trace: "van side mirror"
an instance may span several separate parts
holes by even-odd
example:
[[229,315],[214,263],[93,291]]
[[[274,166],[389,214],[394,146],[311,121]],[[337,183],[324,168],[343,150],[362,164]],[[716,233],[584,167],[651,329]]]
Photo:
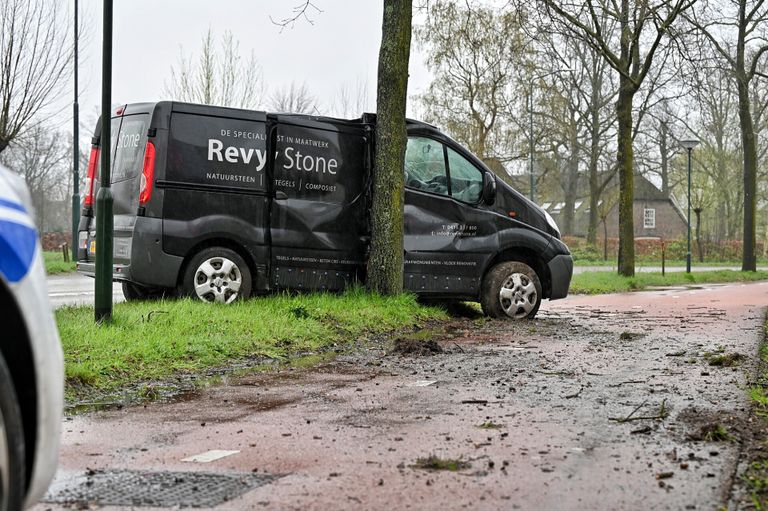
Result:
[[492,173],[486,172],[483,175],[483,200],[485,204],[490,205],[494,204],[496,196],[497,189],[496,188],[496,181],[495,177]]

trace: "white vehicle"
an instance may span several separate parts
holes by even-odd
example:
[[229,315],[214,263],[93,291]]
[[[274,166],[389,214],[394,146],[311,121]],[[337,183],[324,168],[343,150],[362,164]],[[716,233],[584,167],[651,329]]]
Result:
[[56,471],[63,404],[63,356],[59,338],[48,297],[41,248],[31,214],[32,206],[28,191],[22,179],[0,166],[0,308],[2,320],[2,333],[0,337],[0,511],[14,511],[30,506],[42,497]]

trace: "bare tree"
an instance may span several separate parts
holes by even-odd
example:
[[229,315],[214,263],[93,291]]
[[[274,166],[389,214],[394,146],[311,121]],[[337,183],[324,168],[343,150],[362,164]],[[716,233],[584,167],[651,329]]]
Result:
[[12,141],[34,125],[36,117],[55,102],[66,86],[66,80],[70,72],[69,66],[73,49],[70,43],[70,21],[60,2],[53,0],[0,0],[0,152],[6,149]]
[[298,85],[292,82],[290,86],[286,89],[279,89],[273,92],[270,98],[269,108],[277,112],[286,113],[299,113],[310,114],[317,113],[317,104],[315,98],[305,84]]
[[315,24],[310,14],[319,14],[323,12],[310,0],[306,0],[292,8],[292,13],[278,20],[276,20],[270,16],[272,23],[281,27],[281,29],[288,27],[292,28],[299,19],[303,19],[310,24]]
[[262,72],[253,52],[247,57],[241,56],[240,45],[230,32],[225,32],[217,49],[212,31],[208,30],[202,41],[200,57],[195,59],[193,55],[185,56],[183,50],[176,66],[172,66],[170,81],[165,83],[164,93],[174,100],[249,109],[258,108],[263,103],[264,89]]
[[768,6],[761,0],[733,0],[728,2],[702,2],[700,8],[693,11],[686,17],[698,31],[711,45],[721,60],[730,70],[738,92],[738,107],[743,155],[744,209],[742,271],[756,271],[756,205],[758,152],[750,89],[751,82],[758,77],[766,77],[760,69],[761,61],[768,50]]
[[425,110],[426,120],[442,126],[455,138],[486,162],[497,160],[502,162],[510,160],[510,122],[511,105],[517,96],[513,90],[518,70],[523,63],[527,47],[518,13],[510,10],[501,13],[473,2],[467,2],[462,5],[454,0],[438,0],[428,5],[424,23],[415,30],[420,43],[429,49],[427,64],[434,76],[427,92],[418,98]]
[[375,100],[371,96],[368,81],[363,79],[358,78],[353,84],[344,84],[333,99],[329,108],[329,114],[347,118],[359,117],[363,112],[375,110]]
[[[67,199],[71,191],[71,180],[73,175],[69,172],[72,152],[70,139],[61,133],[49,131],[38,124],[29,129],[24,135],[17,137],[1,155],[0,161],[9,168],[24,178],[32,198],[37,226],[43,232],[49,231],[52,225],[69,225],[71,220],[68,216],[70,209]],[[57,213],[64,214],[63,223],[61,218],[55,219],[56,212],[52,205],[58,202],[66,206]]]
[[[633,119],[633,103],[636,95],[651,70],[656,53],[664,50],[663,42],[669,35],[671,27],[680,14],[691,7],[695,0],[660,0],[656,2],[623,0],[616,1],[602,0],[568,1],[540,0],[559,22],[559,30],[575,38],[577,44],[587,44],[596,49],[599,53],[619,75],[619,85],[616,103],[617,127],[617,162],[620,181],[618,273],[625,276],[633,276],[635,272],[633,203],[634,165],[633,134],[636,130]],[[607,30],[605,19],[610,19],[618,25],[618,31]]]

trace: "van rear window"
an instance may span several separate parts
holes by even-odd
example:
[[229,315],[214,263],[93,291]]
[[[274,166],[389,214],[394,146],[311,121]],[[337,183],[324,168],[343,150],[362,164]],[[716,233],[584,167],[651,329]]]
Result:
[[[149,116],[145,114],[138,114],[112,120],[112,127],[116,143],[112,169],[112,182],[116,182],[136,178],[142,170]],[[115,130],[119,125],[119,131]]]

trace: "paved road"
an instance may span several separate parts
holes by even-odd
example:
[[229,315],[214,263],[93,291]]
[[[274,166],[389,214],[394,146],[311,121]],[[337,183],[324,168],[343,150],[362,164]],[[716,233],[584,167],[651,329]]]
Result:
[[[75,273],[48,277],[49,296],[54,309],[65,305],[92,305],[94,298],[94,282],[91,278]],[[616,271],[616,267],[604,266],[576,266],[573,273],[581,273],[587,271]],[[693,266],[692,271],[704,271],[722,269],[740,270],[740,267],[705,267]],[[124,301],[120,284],[115,284],[113,294],[115,302]],[[661,267],[637,267],[636,272],[661,272]],[[666,271],[675,272],[684,271],[685,267],[669,267]],[[768,268],[759,268],[763,270],[768,270]]]
[[[65,305],[93,305],[94,301],[94,279],[75,273],[70,274],[49,276],[47,280],[50,301],[53,308],[58,308]],[[114,302],[120,302],[124,300],[120,283],[115,283],[113,287],[113,298]]]
[[[581,273],[591,271],[610,271],[617,272],[617,266],[574,266],[574,273]],[[703,271],[728,270],[738,271],[742,270],[740,266],[702,266],[692,265],[692,272]],[[662,270],[661,266],[636,266],[635,271],[638,272],[661,272]],[[685,266],[666,266],[666,272],[682,272],[686,270]],[[758,267],[757,270],[768,270],[768,267]]]
[[[745,374],[753,370],[768,296],[768,282],[599,296],[580,296],[545,304],[537,322],[515,323],[469,318],[456,320],[438,337],[444,353],[423,357],[394,355],[377,345],[311,370],[289,370],[245,376],[200,390],[175,401],[69,417],[63,424],[61,467],[51,497],[68,495],[94,506],[123,487],[123,505],[105,509],[129,509],[128,503],[171,507],[212,495],[197,478],[236,477],[240,483],[216,509],[437,509],[713,509],[734,504],[734,485],[744,461],[739,442],[719,442],[705,436],[720,424],[739,439],[749,418]],[[125,481],[126,469],[132,477],[170,477],[175,494],[155,491],[144,497]],[[418,469],[419,459],[432,455],[470,464],[453,473]],[[739,368],[710,366],[712,352],[745,356]],[[35,511],[65,509],[57,504],[42,504]]]

